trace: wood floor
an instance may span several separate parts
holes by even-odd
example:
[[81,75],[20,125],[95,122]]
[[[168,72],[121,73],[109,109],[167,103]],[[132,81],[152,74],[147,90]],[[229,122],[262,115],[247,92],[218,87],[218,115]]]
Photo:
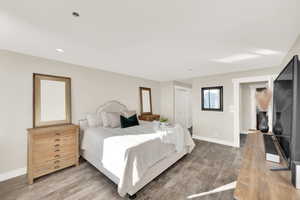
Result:
[[[192,153],[184,157],[179,161],[137,193],[137,200],[146,200],[155,199],[163,200],[167,199],[174,200],[178,200],[187,199],[191,195],[209,191],[221,186],[232,182],[236,180],[241,160],[242,149],[238,149],[226,146],[196,140],[196,147]],[[44,200],[99,200],[114,200],[123,199],[117,195],[117,186],[88,163],[84,162],[77,167],[72,167],[40,178],[32,185],[27,185],[25,175],[0,183],[0,200],[14,200],[16,199],[33,200],[41,199]],[[227,191],[200,197],[192,198],[199,200],[233,200],[233,189]]]

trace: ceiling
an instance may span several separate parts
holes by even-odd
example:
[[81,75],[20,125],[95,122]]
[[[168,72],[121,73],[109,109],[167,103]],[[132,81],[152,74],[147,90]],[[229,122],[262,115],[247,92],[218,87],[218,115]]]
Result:
[[[161,81],[192,78],[191,77],[278,66],[300,32],[300,0],[250,0],[246,1],[236,0],[137,0],[92,0],[88,1],[78,0],[53,0],[49,1],[33,0],[0,0],[0,44],[0,48],[27,54],[110,71]],[[80,17],[71,16],[73,11],[79,12]],[[63,49],[65,52],[56,52],[58,48]]]

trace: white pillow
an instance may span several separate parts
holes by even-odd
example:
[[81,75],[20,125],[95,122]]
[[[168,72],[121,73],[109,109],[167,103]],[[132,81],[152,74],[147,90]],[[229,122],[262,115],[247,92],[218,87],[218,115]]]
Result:
[[107,128],[109,127],[112,128],[116,128],[121,126],[120,119],[120,113],[118,112],[101,112],[102,122],[103,120],[103,126]]
[[136,111],[134,110],[130,111],[124,110],[125,111],[121,111],[121,115],[125,117],[126,118],[128,118],[136,114]]
[[95,127],[102,126],[102,120],[101,116],[100,116],[96,114],[87,114],[86,118],[87,118],[88,123],[89,127]]

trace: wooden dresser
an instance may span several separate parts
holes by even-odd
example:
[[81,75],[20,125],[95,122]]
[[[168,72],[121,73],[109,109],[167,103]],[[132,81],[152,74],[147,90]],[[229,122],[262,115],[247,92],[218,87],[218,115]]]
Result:
[[143,114],[145,115],[140,115],[139,118],[140,120],[149,121],[159,120],[160,119],[160,115],[152,114]]
[[240,170],[234,195],[235,200],[300,200],[300,190],[298,190],[292,185],[291,180],[291,171],[272,171],[269,169],[276,167],[285,167],[287,166],[281,156],[281,163],[279,164],[271,162],[265,160],[265,156],[263,136],[260,132],[255,133],[249,133],[247,137],[246,143],[244,148],[242,165]]
[[42,128],[36,128],[28,129],[28,159],[27,163],[28,183],[32,184],[34,179],[36,178],[50,173],[70,166],[79,164],[79,126],[74,125],[61,125]]

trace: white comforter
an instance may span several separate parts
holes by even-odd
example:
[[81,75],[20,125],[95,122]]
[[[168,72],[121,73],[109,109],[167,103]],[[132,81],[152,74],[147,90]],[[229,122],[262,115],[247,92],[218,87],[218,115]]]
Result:
[[[128,191],[140,180],[149,168],[159,161],[175,151],[182,152],[186,147],[190,153],[195,145],[189,133],[179,125],[168,128],[154,128],[153,123],[145,123],[141,125],[123,129],[119,128],[110,129],[106,128],[89,128],[85,131],[82,143],[82,149],[86,149],[91,148],[91,145],[98,146],[100,147],[101,155],[99,158],[103,167],[119,178],[118,191],[121,196],[125,196]],[[98,135],[97,139],[90,137],[88,137]],[[96,144],[94,140],[98,140]]]

